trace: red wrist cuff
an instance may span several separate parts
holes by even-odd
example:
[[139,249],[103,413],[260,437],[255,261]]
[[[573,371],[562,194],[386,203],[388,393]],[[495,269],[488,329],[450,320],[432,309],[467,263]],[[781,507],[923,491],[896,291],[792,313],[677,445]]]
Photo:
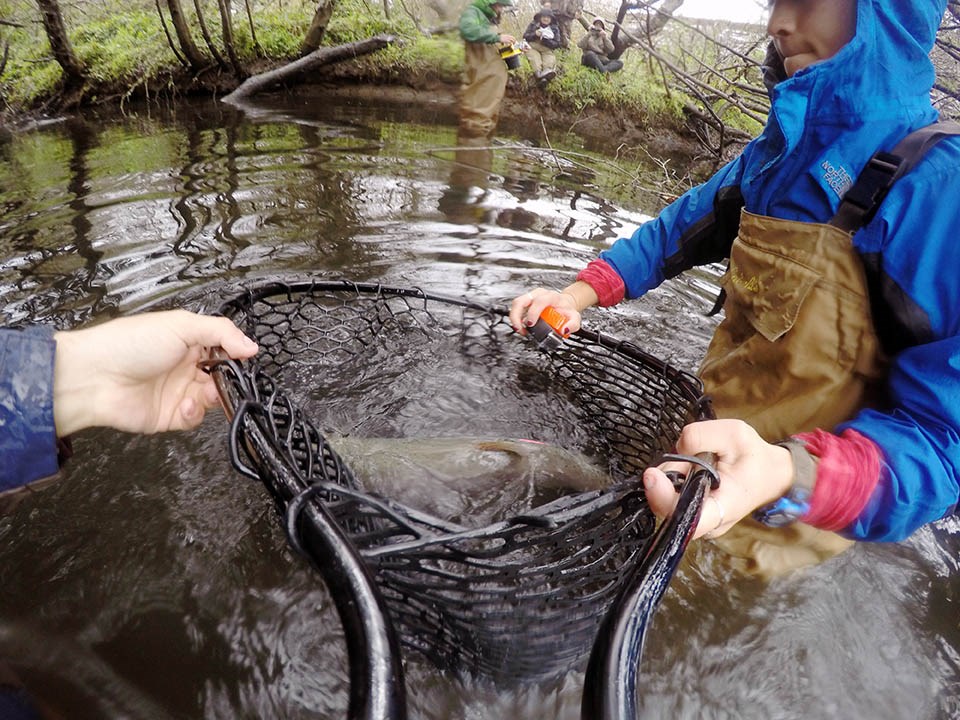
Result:
[[808,512],[801,518],[804,523],[826,530],[839,531],[848,527],[856,520],[869,500],[879,480],[881,465],[881,452],[875,443],[854,430],[848,429],[838,436],[819,429],[794,436],[805,442],[808,451],[818,459],[817,474]]
[[609,307],[617,304],[625,298],[625,285],[619,274],[606,261],[599,259],[593,259],[577,276],[576,280],[585,282],[593,288],[599,299],[599,306],[604,307]]

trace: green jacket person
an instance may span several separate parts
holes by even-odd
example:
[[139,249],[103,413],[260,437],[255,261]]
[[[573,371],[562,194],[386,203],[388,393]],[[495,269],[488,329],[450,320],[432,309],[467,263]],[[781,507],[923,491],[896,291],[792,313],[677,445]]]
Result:
[[460,131],[467,136],[484,137],[491,135],[496,128],[507,79],[507,68],[499,53],[499,45],[511,45],[516,40],[512,35],[499,33],[498,25],[503,7],[513,6],[513,0],[474,0],[461,15],[459,26],[461,36],[465,42],[465,70],[460,99]]

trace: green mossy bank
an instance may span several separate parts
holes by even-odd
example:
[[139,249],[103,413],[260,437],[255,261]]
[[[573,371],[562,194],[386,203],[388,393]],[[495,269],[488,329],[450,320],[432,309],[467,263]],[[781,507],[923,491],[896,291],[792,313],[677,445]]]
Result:
[[[65,12],[65,22],[72,48],[86,71],[86,83],[67,92],[41,24],[28,14],[37,10],[28,0],[0,0],[0,18],[15,20],[18,26],[2,26],[0,42],[9,45],[8,61],[0,78],[0,101],[7,125],[29,115],[58,113],[79,106],[201,94],[226,94],[243,80],[225,60],[222,31],[211,10],[205,23],[194,15],[186,20],[204,28],[205,44],[197,30],[198,47],[210,61],[200,72],[187,67],[171,49],[169,18],[162,21],[155,3],[105,7],[91,3],[81,5],[83,12]],[[560,53],[558,77],[545,88],[538,87],[527,63],[511,73],[502,121],[541,128],[547,137],[568,132],[608,139],[623,154],[638,148],[658,156],[695,158],[700,152],[683,110],[687,97],[665,89],[660,71],[638,53],[628,50],[623,71],[607,77],[580,65],[578,49]],[[388,20],[381,7],[358,0],[339,0],[321,43],[327,47],[358,41],[379,34],[392,34],[398,41],[378,52],[324,68],[304,81],[325,84],[331,91],[361,96],[375,87],[375,97],[420,102],[455,102],[463,64],[463,47],[456,30],[426,35],[420,22],[396,6]],[[234,55],[249,76],[297,60],[316,6],[296,1],[249,3],[249,13],[235,13],[232,30]],[[504,30],[520,36],[525,19],[521,13],[504,19]]]

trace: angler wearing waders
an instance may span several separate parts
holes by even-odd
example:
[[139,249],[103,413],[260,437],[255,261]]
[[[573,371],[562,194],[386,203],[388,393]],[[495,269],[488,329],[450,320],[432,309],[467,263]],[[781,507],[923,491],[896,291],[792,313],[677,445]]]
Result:
[[[540,288],[513,300],[510,321],[521,330],[547,305],[556,306],[576,331],[584,309],[638,297],[691,267],[726,260],[724,314],[700,370],[719,420],[687,426],[678,444],[679,453],[716,452],[721,484],[705,501],[697,535],[715,537],[742,568],[768,575],[821,560],[843,550],[852,540],[897,541],[923,525],[956,511],[960,482],[960,207],[960,141],[955,124],[941,124],[929,98],[935,71],[929,58],[946,0],[773,0],[768,25],[773,47],[764,71],[773,102],[766,127],[732,162],[590,263],[562,293]],[[643,474],[649,501],[658,514],[668,514],[676,501],[664,467]]]
[[459,112],[461,133],[469,137],[486,137],[492,134],[496,127],[507,83],[507,68],[499,52],[500,45],[511,45],[516,40],[512,35],[500,33],[497,27],[503,8],[513,6],[513,0],[473,0],[462,13],[459,23],[460,34],[465,43],[465,71],[461,88]]

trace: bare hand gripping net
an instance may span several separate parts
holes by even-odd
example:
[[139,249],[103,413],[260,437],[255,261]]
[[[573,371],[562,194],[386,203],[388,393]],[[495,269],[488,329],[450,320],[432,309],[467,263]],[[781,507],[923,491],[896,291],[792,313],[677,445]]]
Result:
[[[213,370],[232,421],[231,444],[236,467],[267,485],[284,517],[290,543],[319,567],[334,595],[371,577],[387,623],[395,625],[402,643],[447,670],[477,674],[499,681],[535,680],[582,668],[605,614],[651,543],[656,526],[638,479],[641,472],[671,450],[684,424],[707,416],[699,381],[629,344],[582,329],[549,354],[515,333],[500,309],[416,290],[341,282],[306,281],[252,286],[220,309],[260,344],[261,352],[252,362],[221,362]],[[473,413],[472,421],[517,435],[542,430],[551,441],[577,448],[602,462],[614,483],[606,489],[562,495],[480,527],[433,516],[392,498],[365,491],[318,427],[344,434],[390,435],[421,423],[424,427]],[[487,420],[481,411],[504,386],[518,389],[515,419],[493,411]],[[357,577],[329,577],[343,569],[331,554],[354,553]],[[401,370],[383,370],[399,352],[414,354]],[[417,387],[429,400],[420,405],[410,399]],[[460,374],[459,395],[450,392],[451,377]]]

